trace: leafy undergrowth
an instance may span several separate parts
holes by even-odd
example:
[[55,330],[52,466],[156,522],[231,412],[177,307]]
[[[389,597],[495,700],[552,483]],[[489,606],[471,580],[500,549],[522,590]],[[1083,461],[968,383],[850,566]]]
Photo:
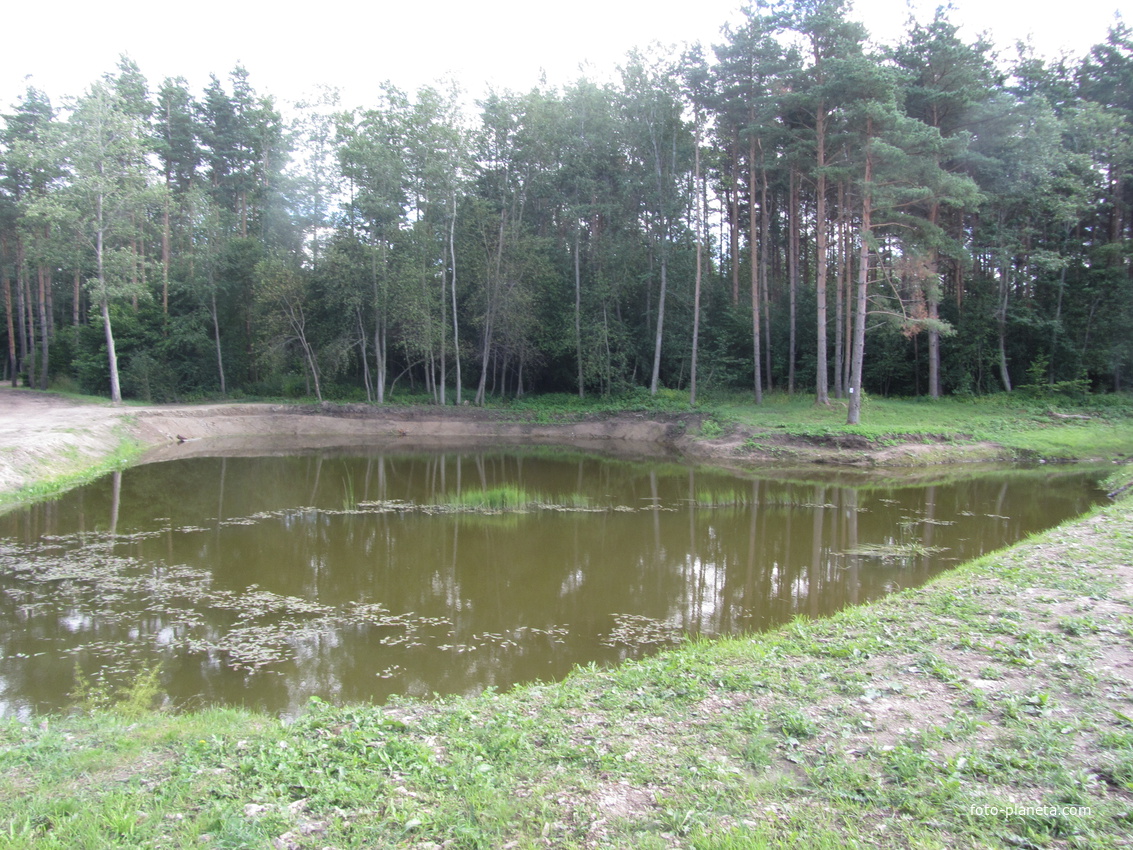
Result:
[[1133,823],[1133,500],[1127,500],[959,568],[931,585],[820,621],[803,621],[761,636],[691,644],[613,669],[581,668],[564,682],[426,703],[337,707],[317,700],[290,723],[235,710],[208,710],[182,715],[107,711],[0,723],[0,845],[7,847],[460,847],[1115,847],[1128,846]]

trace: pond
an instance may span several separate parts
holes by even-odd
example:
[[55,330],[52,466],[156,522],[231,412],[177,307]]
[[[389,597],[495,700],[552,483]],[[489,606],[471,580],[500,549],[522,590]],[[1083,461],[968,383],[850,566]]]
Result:
[[658,460],[630,461],[562,450],[419,452],[339,447],[268,457],[206,457],[145,465],[112,475],[50,501],[0,517],[0,714],[25,716],[70,705],[78,671],[92,683],[125,684],[159,664],[162,687],[176,707],[236,704],[283,714],[298,712],[313,694],[335,701],[382,702],[394,693],[426,697],[563,677],[576,663],[614,663],[698,635],[728,635],[768,629],[797,615],[821,616],[922,582],[954,565],[1075,516],[1103,500],[1099,470],[1074,467],[1007,468],[909,473],[907,479],[767,472],[731,473]]

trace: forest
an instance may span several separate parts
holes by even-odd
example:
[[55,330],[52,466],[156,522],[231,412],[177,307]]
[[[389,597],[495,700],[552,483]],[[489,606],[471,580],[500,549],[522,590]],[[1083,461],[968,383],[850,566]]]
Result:
[[57,104],[32,87],[9,110],[0,129],[0,262],[5,382],[153,401],[261,397],[463,404],[548,392],[600,396],[746,392],[758,404],[769,392],[812,393],[820,405],[844,398],[853,424],[864,393],[891,396],[980,395],[1029,387],[1068,393],[1119,391],[1133,373],[1133,30],[1118,21],[1084,57],[1043,58],[1023,46],[1007,60],[980,39],[965,41],[944,10],[928,24],[911,23],[896,45],[875,45],[841,0],[788,0],[751,6],[709,46],[652,47],[627,54],[618,81],[493,92],[471,107],[455,82],[404,92],[387,83],[379,102],[346,108],[333,88],[285,109],[240,66],[195,93],[181,77],[151,83],[128,56],[80,95]]

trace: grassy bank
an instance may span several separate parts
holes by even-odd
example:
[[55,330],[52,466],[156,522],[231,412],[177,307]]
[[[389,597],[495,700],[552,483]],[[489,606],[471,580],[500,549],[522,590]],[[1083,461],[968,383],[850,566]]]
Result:
[[1073,399],[1020,392],[975,398],[909,399],[868,398],[863,405],[862,425],[846,425],[846,402],[833,401],[829,406],[815,406],[813,394],[767,393],[763,405],[753,405],[749,395],[717,395],[692,408],[687,403],[687,395],[664,390],[654,398],[643,392],[613,399],[552,395],[517,399],[502,406],[503,413],[543,423],[568,422],[585,415],[650,414],[685,415],[701,422],[694,434],[711,440],[739,428],[747,435],[750,449],[764,448],[790,456],[792,444],[825,443],[856,436],[858,445],[875,449],[907,443],[940,443],[957,446],[991,443],[1006,448],[1006,455],[1020,458],[1056,460],[1110,459],[1128,457],[1133,446],[1133,395],[1103,395]]
[[929,399],[868,399],[864,405],[861,426],[845,425],[845,405],[837,402],[829,407],[814,406],[813,398],[772,394],[761,407],[722,400],[711,411],[725,423],[734,423],[760,432],[804,439],[819,440],[842,436],[860,436],[877,448],[905,442],[942,442],[954,444],[985,442],[1002,445],[1017,457],[1054,460],[1110,459],[1128,457],[1133,443],[1133,396],[1100,396],[1078,401],[1029,397],[1019,394],[970,399],[957,398]]
[[928,585],[821,621],[802,620],[767,635],[690,645],[614,669],[581,669],[565,681],[434,703],[336,707],[316,701],[293,723],[230,709],[176,715],[139,711],[136,699],[122,708],[0,723],[0,846],[11,847],[645,847],[1127,847],[1133,827],[1133,498],[1126,500],[969,564]]
[[34,478],[34,482],[10,491],[0,490],[0,512],[22,504],[49,499],[69,490],[97,479],[113,471],[125,469],[138,459],[148,447],[128,434],[126,427],[120,427],[117,446],[107,454],[101,456],[73,451],[66,451],[36,461],[35,468],[25,473]]

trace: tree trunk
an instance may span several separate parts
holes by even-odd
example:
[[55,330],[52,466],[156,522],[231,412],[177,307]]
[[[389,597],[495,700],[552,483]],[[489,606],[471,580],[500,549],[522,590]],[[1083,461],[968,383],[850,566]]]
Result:
[[[872,239],[871,224],[872,203],[870,183],[872,179],[872,155],[867,147],[865,162],[858,276],[855,299],[850,382],[847,425],[860,424],[862,397],[862,376],[863,372],[870,243]],[[867,136],[871,128],[867,119]]]
[[47,294],[50,278],[50,270],[41,264],[37,269],[38,285],[38,302],[40,333],[40,348],[41,352],[38,385],[39,389],[46,390],[48,386],[49,344]]
[[816,404],[829,405],[828,382],[827,327],[827,301],[826,284],[828,239],[826,213],[825,137],[826,133],[824,103],[820,100],[816,113],[816,143],[817,147],[816,162],[817,175],[816,184],[816,301],[817,305],[816,348]]
[[120,404],[122,400],[119,380],[118,365],[109,312],[109,298],[105,276],[104,255],[104,222],[103,195],[99,194],[96,200],[96,264],[100,311],[103,321],[107,346],[110,377],[111,398],[112,404]]
[[378,405],[384,403],[387,372],[387,357],[386,336],[384,326],[384,314],[381,289],[379,285],[377,268],[378,260],[378,254],[376,247],[371,252],[371,279],[373,291],[374,323],[375,373],[374,380]]
[[655,346],[650,389],[651,395],[656,395],[659,384],[659,373],[661,357],[667,286],[667,253],[664,240],[664,234],[662,233],[660,276],[660,287],[657,312],[657,322],[655,336]]
[[374,384],[378,404],[384,404],[386,386],[388,354],[386,346],[386,335],[384,331],[384,316],[378,315],[375,321],[374,343],[375,347],[375,369]]
[[19,346],[19,352],[17,360],[17,367],[22,367],[27,359],[29,350],[28,331],[25,316],[26,267],[23,240],[17,235],[16,252],[16,317]]
[[211,310],[214,329],[214,337],[220,387],[222,397],[226,397],[226,380],[223,362],[215,287],[212,278],[212,274],[210,270]]
[[[931,325],[928,332],[928,365],[929,397],[937,400],[941,396],[940,359],[940,331]],[[939,277],[928,286],[927,299],[927,315],[930,321],[935,322],[939,320],[940,291]],[[934,228],[938,224],[939,204],[933,203],[930,208],[929,221]],[[930,257],[930,268],[935,275],[939,261],[938,250],[933,248]]]
[[373,391],[370,372],[366,339],[366,332],[363,321],[361,308],[356,310],[356,318],[359,331],[359,344],[361,348],[361,362],[363,370],[363,380],[368,404],[373,402]]
[[313,380],[316,398],[321,404],[322,400],[318,366],[314,351],[308,343],[304,335],[300,340],[311,379]]
[[763,402],[762,383],[761,304],[759,284],[759,264],[758,259],[759,247],[756,206],[756,140],[753,134],[749,144],[748,178],[749,208],[749,223],[748,221],[751,272],[750,283],[752,306],[753,369],[754,401],[758,405]]
[[1006,350],[1006,320],[1010,289],[1009,263],[1003,251],[1004,257],[1000,280],[1000,302],[997,308],[996,315],[998,335],[998,349],[1000,377],[1005,391],[1010,393],[1012,388],[1008,365]]
[[[120,404],[122,400],[119,379],[118,365],[109,312],[108,298],[104,294],[100,299],[100,313],[104,324],[105,338],[107,346],[109,367],[111,398],[112,404]],[[99,258],[101,266],[101,251]]]
[[162,297],[163,315],[168,315],[169,299],[169,276],[171,257],[170,198],[168,192],[170,181],[170,176],[167,172],[166,179],[167,192],[164,199],[163,208],[162,255]]
[[701,201],[702,197],[700,182],[700,129],[699,114],[696,118],[696,131],[694,145],[694,194],[696,209],[694,222],[696,246],[693,325],[690,373],[690,405],[696,405],[699,333],[700,328],[701,292],[702,287],[703,221]]
[[577,385],[579,398],[585,398],[584,373],[582,351],[581,324],[581,287],[580,264],[580,233],[581,227],[576,223],[574,243],[574,293],[575,297],[574,316],[576,343]]
[[761,157],[761,193],[760,216],[762,238],[761,242],[762,248],[759,255],[760,279],[760,288],[762,293],[764,330],[764,383],[769,392],[773,386],[772,363],[771,315],[769,289],[769,258],[771,242],[770,235],[770,215],[768,193],[768,178],[765,158],[760,141]]
[[843,323],[844,310],[849,310],[846,270],[848,255],[846,247],[846,232],[844,219],[845,205],[845,184],[843,180],[839,180],[837,185],[838,211],[836,222],[836,244],[835,249],[837,260],[835,309],[834,372],[834,383],[833,394],[836,399],[841,399],[844,391],[843,373],[844,357],[847,342],[844,338]]
[[80,271],[77,267],[73,273],[72,294],[73,298],[72,311],[72,325],[76,327],[80,324],[81,310],[81,275]]
[[451,272],[451,284],[452,316],[454,336],[454,354],[456,397],[456,405],[462,405],[462,388],[461,365],[457,305],[456,280],[455,237],[456,199],[454,194],[452,201],[452,215],[450,220],[449,239],[449,254],[452,265]]
[[491,343],[494,330],[494,322],[497,294],[500,284],[502,273],[502,261],[507,219],[506,212],[501,212],[496,252],[494,273],[488,283],[487,301],[481,353],[481,372],[475,399],[475,404],[480,405],[484,404],[488,372],[490,367]]
[[797,309],[797,298],[799,278],[799,235],[801,204],[799,193],[797,170],[793,165],[790,170],[788,256],[789,314],[789,349],[788,372],[788,394],[793,395],[796,388]]
[[733,169],[733,177],[731,189],[730,239],[732,290],[732,303],[734,307],[739,305],[740,268],[739,235],[740,231],[739,218],[740,170],[740,158],[738,140],[733,145],[732,165]]
[[6,272],[0,272],[3,284],[8,346],[8,363],[11,382],[13,388],[18,385],[17,355],[13,303],[13,298],[11,290],[11,281]]

